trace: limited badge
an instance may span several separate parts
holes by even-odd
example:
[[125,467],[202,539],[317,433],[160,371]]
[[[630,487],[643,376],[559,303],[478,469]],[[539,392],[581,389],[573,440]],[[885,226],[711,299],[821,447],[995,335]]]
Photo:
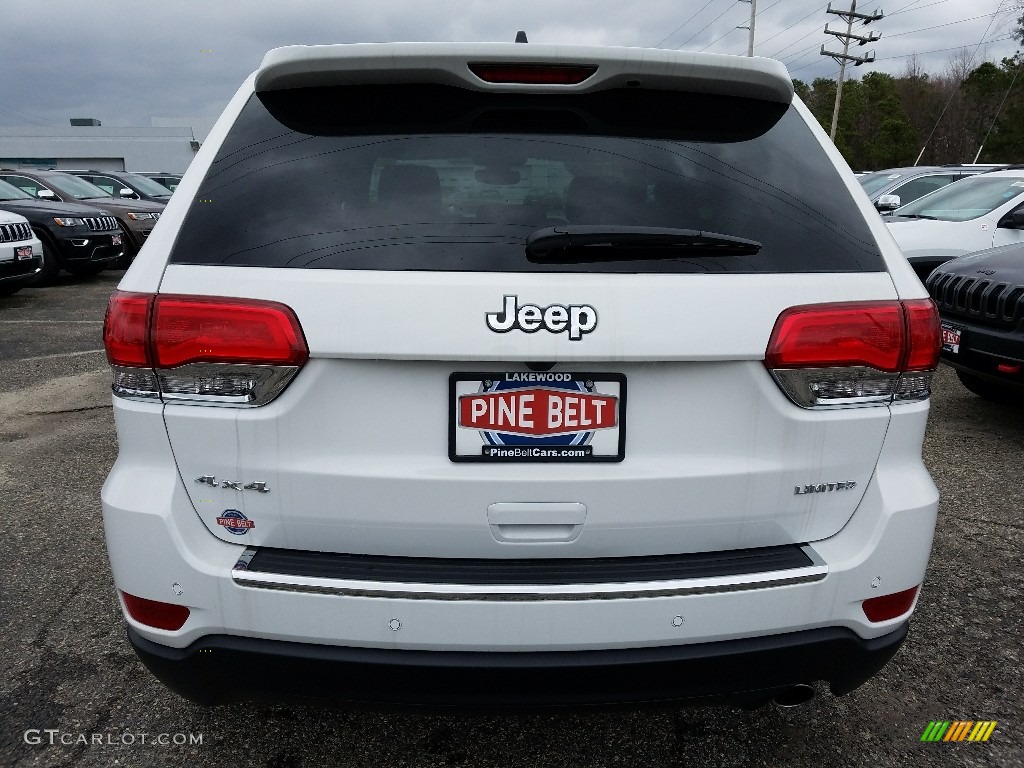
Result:
[[244,515],[240,510],[228,509],[222,515],[217,517],[217,524],[223,527],[230,533],[241,536],[246,534],[251,529],[255,527],[255,523]]

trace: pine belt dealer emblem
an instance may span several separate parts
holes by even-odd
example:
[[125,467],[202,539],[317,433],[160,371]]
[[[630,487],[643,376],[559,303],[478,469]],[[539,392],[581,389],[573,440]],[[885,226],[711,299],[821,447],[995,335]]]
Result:
[[240,510],[228,509],[222,515],[217,517],[217,524],[225,528],[229,533],[240,536],[248,533],[250,529],[255,528],[255,523],[244,515]]

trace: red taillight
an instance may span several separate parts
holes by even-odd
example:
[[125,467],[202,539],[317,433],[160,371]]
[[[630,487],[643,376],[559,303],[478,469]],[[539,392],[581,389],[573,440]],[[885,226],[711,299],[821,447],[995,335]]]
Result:
[[104,322],[103,336],[108,362],[112,365],[128,367],[150,367],[152,363],[150,356],[148,341],[148,328],[154,295],[115,291],[109,299]]
[[486,82],[498,84],[567,85],[579,84],[597,72],[597,66],[581,65],[490,63],[469,63],[469,68],[477,77]]
[[857,302],[798,306],[783,311],[777,320],[766,350],[765,363],[780,386],[795,403],[804,407],[863,405],[877,405],[899,400],[923,399],[929,395],[932,371],[937,367],[940,342],[940,330],[937,310],[930,299],[903,301]]
[[282,365],[301,366],[307,358],[308,350],[296,317],[289,307],[276,302],[210,297],[158,295],[154,307],[152,340],[156,367],[165,369],[190,363],[242,363],[256,365]]
[[160,295],[117,292],[110,299],[104,327],[104,341],[114,378],[113,392],[127,398],[259,407],[273,400],[288,384],[308,358],[308,349],[298,319],[290,308],[279,302],[202,296]]
[[896,593],[868,599],[863,602],[863,610],[869,621],[876,623],[896,618],[905,614],[910,611],[920,587],[915,587]]
[[786,309],[777,320],[766,353],[766,364],[772,369],[789,368],[865,366],[888,372],[896,372],[900,369],[904,322],[899,302],[809,305]]
[[907,335],[907,357],[904,367],[905,371],[934,371],[939,363],[941,344],[941,332],[939,314],[932,299],[902,301],[906,315]]
[[127,612],[134,620],[144,625],[164,630],[175,631],[183,626],[189,615],[189,609],[184,606],[161,602],[135,596],[122,591],[122,595]]

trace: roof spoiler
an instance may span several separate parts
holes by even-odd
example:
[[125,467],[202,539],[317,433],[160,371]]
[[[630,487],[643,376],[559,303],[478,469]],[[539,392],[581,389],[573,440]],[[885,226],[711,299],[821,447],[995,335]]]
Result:
[[[636,88],[718,94],[790,104],[794,93],[793,84],[783,63],[771,59],[653,49],[499,43],[458,44],[448,43],[371,43],[317,46],[289,46],[269,51],[255,75],[255,91],[260,92],[297,88],[338,85],[434,83],[484,91],[530,91],[588,92],[616,88]],[[561,66],[577,64],[594,68],[594,73],[579,83],[487,83],[471,71],[470,64]]]

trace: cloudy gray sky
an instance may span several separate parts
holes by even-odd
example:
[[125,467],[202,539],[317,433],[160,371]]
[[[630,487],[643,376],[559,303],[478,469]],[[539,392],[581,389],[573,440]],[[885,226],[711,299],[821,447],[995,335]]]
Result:
[[[389,41],[512,41],[517,29],[527,29],[531,42],[640,46],[746,54],[747,32],[736,27],[749,21],[750,4],[733,0],[417,0],[33,0],[0,0],[3,20],[0,24],[0,126],[68,125],[68,117],[96,117],[109,126],[147,126],[152,117],[216,116],[245,76],[257,67],[266,50],[283,45]],[[1022,11],[1022,0],[860,0],[858,11],[884,10],[885,19],[855,31],[880,31],[881,40],[852,53],[876,52],[876,63],[849,70],[857,78],[872,70],[901,73],[914,53],[926,72],[941,73],[959,49],[996,62],[1018,50],[1010,36]],[[755,53],[784,60],[795,78],[835,77],[839,65],[818,53],[822,44],[836,51],[840,41],[823,34],[824,24],[838,30],[843,23],[816,0],[757,0]],[[849,0],[833,0],[833,7],[850,8]]]

